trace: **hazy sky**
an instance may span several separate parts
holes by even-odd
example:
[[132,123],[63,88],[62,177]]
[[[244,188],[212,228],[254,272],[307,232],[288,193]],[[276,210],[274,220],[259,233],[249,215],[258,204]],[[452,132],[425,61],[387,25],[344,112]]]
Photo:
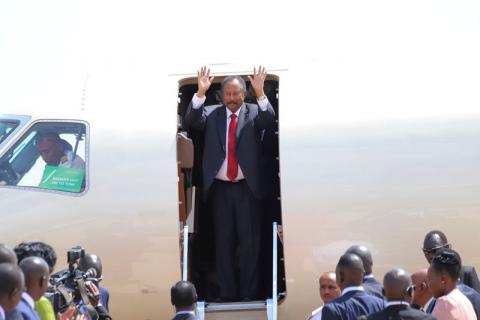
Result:
[[[299,124],[330,123],[422,116],[480,113],[480,1],[446,0],[288,1],[242,1],[236,6],[226,1],[20,1],[0,0],[0,99],[1,113],[25,112],[32,109],[42,112],[49,109],[81,109],[83,104],[109,113],[138,104],[147,105],[153,110],[175,98],[168,90],[175,88],[177,79],[167,76],[173,73],[195,73],[199,65],[220,63],[263,64],[270,69],[289,69],[288,80],[283,82],[283,97],[292,96],[282,106],[284,116]],[[312,105],[308,119],[298,113],[292,101],[301,101]],[[214,71],[222,68],[211,65]]]

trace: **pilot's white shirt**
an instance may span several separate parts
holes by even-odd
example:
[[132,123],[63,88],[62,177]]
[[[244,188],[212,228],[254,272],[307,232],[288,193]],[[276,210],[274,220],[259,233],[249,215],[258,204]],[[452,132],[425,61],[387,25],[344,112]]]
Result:
[[85,163],[83,159],[79,156],[77,155],[76,154],[74,160],[73,157],[74,155],[72,151],[66,151],[64,156],[60,161],[59,167],[81,169],[85,170]]

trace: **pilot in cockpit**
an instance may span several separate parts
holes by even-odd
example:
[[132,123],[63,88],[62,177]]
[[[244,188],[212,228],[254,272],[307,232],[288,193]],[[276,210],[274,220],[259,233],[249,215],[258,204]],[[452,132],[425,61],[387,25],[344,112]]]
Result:
[[52,132],[47,132],[38,135],[36,139],[36,144],[38,151],[40,155],[47,165],[54,166],[64,167],[68,168],[85,169],[85,162],[81,157],[77,155],[72,152],[70,144],[66,141],[60,138],[59,134]]

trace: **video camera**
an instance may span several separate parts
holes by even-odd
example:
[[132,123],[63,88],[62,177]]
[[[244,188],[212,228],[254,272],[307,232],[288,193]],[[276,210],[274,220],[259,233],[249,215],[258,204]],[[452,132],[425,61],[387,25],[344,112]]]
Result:
[[91,295],[84,282],[91,281],[96,283],[100,280],[97,277],[97,271],[93,268],[83,271],[79,269],[79,260],[85,256],[85,249],[80,246],[76,246],[67,251],[67,256],[68,268],[53,274],[50,279],[51,288],[50,286],[49,291],[53,296],[52,301],[55,313],[62,312],[68,308],[72,303],[78,307],[81,305],[89,305],[89,295]]

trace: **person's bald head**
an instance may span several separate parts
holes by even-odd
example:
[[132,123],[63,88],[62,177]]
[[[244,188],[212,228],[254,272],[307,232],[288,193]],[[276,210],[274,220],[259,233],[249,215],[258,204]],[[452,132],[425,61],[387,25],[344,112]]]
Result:
[[426,258],[429,263],[431,263],[433,259],[440,249],[446,248],[450,248],[450,243],[449,245],[446,235],[442,231],[434,230],[427,233],[424,239],[423,246],[423,251]]
[[365,273],[363,263],[360,257],[355,254],[350,253],[346,253],[340,257],[339,261],[336,268],[336,280],[341,290],[351,286],[361,286],[363,282],[363,278]]
[[385,274],[383,283],[384,287],[384,295],[388,301],[406,301],[409,303],[411,302],[413,287],[411,287],[411,279],[409,274],[405,270],[397,268],[390,271]]
[[16,264],[10,263],[0,263],[0,306],[6,311],[10,311],[14,309],[20,300],[24,287],[24,279],[23,274],[21,270]]
[[22,260],[19,265],[25,277],[25,284],[27,293],[36,301],[41,298],[46,291],[48,287],[49,275],[49,267],[45,260],[39,257],[35,257],[31,256],[33,257],[28,257]]
[[3,244],[0,244],[0,263],[10,263],[17,264],[17,258],[15,253],[12,248],[9,247]]
[[319,289],[320,295],[322,300],[325,304],[340,296],[341,292],[340,288],[336,282],[336,275],[334,271],[330,271],[322,274],[319,279]]
[[367,274],[371,274],[372,272],[373,261],[372,256],[370,251],[366,246],[362,245],[353,245],[345,252],[347,253],[351,253],[355,254],[360,257],[363,263],[366,275]]
[[412,284],[414,287],[414,293],[412,303],[417,305],[421,307],[425,306],[428,301],[433,297],[429,289],[428,282],[427,268],[419,270],[411,275]]

